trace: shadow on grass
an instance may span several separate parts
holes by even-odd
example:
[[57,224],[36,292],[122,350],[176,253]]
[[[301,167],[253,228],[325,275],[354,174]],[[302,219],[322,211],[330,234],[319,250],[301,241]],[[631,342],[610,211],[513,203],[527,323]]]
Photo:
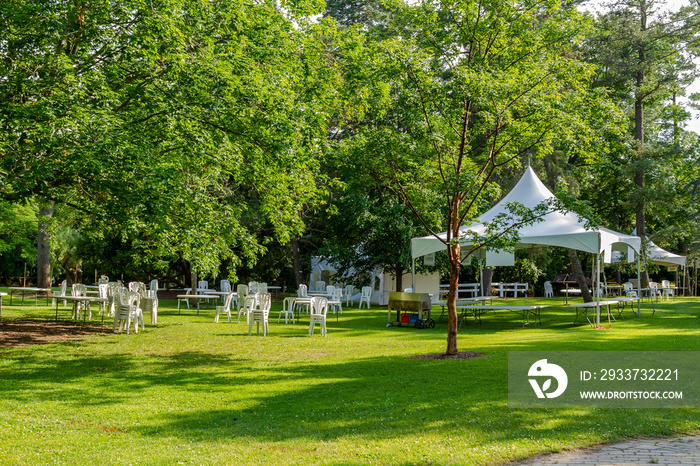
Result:
[[[507,407],[507,351],[598,350],[633,350],[700,349],[696,313],[683,319],[661,319],[655,316],[631,317],[604,331],[591,330],[587,323],[571,327],[572,310],[551,307],[543,328],[521,330],[516,316],[508,313],[490,314],[480,327],[461,329],[460,349],[482,352],[488,357],[469,360],[421,360],[405,356],[364,357],[363,337],[373,335],[372,344],[396,345],[419,339],[431,341],[444,338],[445,324],[435,329],[385,328],[386,312],[345,313],[328,339],[304,337],[308,324],[297,324],[298,329],[278,327],[276,337],[241,337],[241,326],[232,327],[230,333],[222,329],[229,323],[191,323],[204,337],[195,342],[205,348],[193,351],[185,339],[181,346],[159,347],[156,339],[129,340],[136,349],[102,355],[81,348],[81,342],[65,342],[41,351],[13,351],[0,360],[3,399],[23,404],[36,403],[36,397],[54,399],[77,406],[104,406],[118,410],[136,403],[146,414],[128,430],[143,435],[219,441],[242,438],[258,441],[330,441],[341,438],[359,442],[382,440],[409,442],[432,435],[441,442],[459,442],[470,449],[505,442],[569,439],[583,437],[607,441],[634,435],[655,435],[700,427],[699,410],[516,410]],[[681,323],[685,334],[674,334],[672,343],[665,333],[625,335],[626,328],[677,329]],[[155,395],[167,399],[170,409],[150,408],[148,397]],[[117,337],[98,343],[102,345],[125,345],[124,340]],[[165,322],[163,326],[180,326],[180,322]],[[290,339],[298,339],[300,344],[290,345]],[[469,338],[473,336],[481,337],[476,344]]]

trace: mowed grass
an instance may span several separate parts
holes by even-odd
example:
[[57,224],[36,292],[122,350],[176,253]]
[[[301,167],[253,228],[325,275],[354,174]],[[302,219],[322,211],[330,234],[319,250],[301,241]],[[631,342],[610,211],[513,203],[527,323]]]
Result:
[[[507,351],[700,350],[700,300],[681,297],[670,303],[658,303],[655,316],[646,303],[639,318],[629,312],[609,330],[593,330],[587,323],[572,325],[573,312],[563,306],[563,299],[527,299],[520,303],[544,302],[552,306],[542,311],[543,328],[521,329],[522,319],[509,311],[485,315],[481,326],[463,325],[459,337],[460,350],[481,352],[487,357],[468,360],[429,360],[410,357],[445,351],[446,324],[442,322],[433,329],[386,328],[387,309],[346,309],[338,321],[329,314],[328,337],[308,336],[308,315],[295,325],[277,324],[280,302],[274,304],[268,337],[249,335],[247,325],[223,322],[214,324],[214,309],[185,310],[178,316],[175,301],[161,301],[158,326],[148,324],[141,334],[114,334],[28,347],[0,349],[0,464],[499,464],[545,452],[588,446],[638,436],[661,436],[697,432],[700,426],[699,409],[512,409],[507,406]],[[5,297],[1,319],[54,319],[54,308],[10,305]],[[68,320],[69,310],[60,310],[59,319]]]

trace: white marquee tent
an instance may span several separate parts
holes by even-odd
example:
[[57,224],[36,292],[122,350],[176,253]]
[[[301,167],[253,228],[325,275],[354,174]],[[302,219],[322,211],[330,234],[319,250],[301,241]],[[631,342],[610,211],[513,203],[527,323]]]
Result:
[[[671,271],[678,271],[679,267],[684,272],[687,260],[686,256],[679,255],[665,250],[654,243],[647,237],[646,239],[647,261],[659,265],[667,267]],[[620,253],[614,250],[612,258],[613,263],[622,261],[622,257]],[[685,282],[686,274],[683,273],[683,287],[685,289],[687,284]],[[636,228],[633,232],[633,235],[636,231]]]
[[[613,250],[622,251],[633,257],[641,248],[641,239],[637,236],[627,235],[605,228],[587,228],[584,220],[575,213],[569,212],[552,211],[544,215],[542,221],[518,228],[519,244],[515,247],[540,246],[553,246],[573,249],[594,254],[598,257],[598,277],[600,268],[600,254],[604,254],[607,263],[611,260]],[[507,203],[517,202],[531,209],[554,197],[529,166],[514,188],[490,210],[478,218],[478,223],[470,226],[463,226],[460,230],[460,245],[465,246],[472,246],[474,234],[483,235],[486,231],[486,225],[501,214],[510,215]],[[445,243],[432,235],[412,239],[412,253],[413,259],[446,249]],[[485,251],[486,265],[513,265],[513,253],[504,252],[495,252]],[[447,232],[437,235],[443,240],[447,239]]]
[[[648,261],[658,265],[665,266],[671,269],[675,269],[679,267],[685,267],[686,263],[686,256],[679,255],[665,250],[657,245],[647,238],[646,242],[647,252],[647,259]],[[623,257],[618,253],[613,255],[612,262],[621,262]]]

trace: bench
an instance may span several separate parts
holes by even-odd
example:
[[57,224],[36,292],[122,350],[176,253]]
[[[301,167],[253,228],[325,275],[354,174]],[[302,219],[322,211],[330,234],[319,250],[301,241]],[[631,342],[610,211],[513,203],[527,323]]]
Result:
[[518,293],[525,295],[528,289],[528,283],[491,283],[492,287],[497,289],[500,297],[505,297],[509,293],[513,293],[513,297],[518,297]]

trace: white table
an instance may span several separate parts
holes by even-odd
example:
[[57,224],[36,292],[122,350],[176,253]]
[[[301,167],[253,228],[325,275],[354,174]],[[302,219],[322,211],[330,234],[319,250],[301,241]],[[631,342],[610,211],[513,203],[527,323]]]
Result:
[[[481,302],[483,305],[487,301],[491,301],[495,299],[499,299],[499,296],[474,296],[476,297],[462,298],[456,300],[456,309],[459,313],[460,309],[464,314],[466,308],[472,305],[477,302]],[[442,307],[441,314],[437,319],[441,321],[446,314],[447,306],[447,301],[437,301],[432,305],[438,305]],[[460,320],[464,317],[462,316]]]
[[[184,295],[177,295],[176,297],[179,299],[192,299],[196,301],[197,309],[197,315],[199,315],[200,309],[200,301],[203,299],[210,299],[212,298],[212,294],[202,294],[198,295],[186,294]],[[179,313],[180,315],[180,310]]]
[[35,292],[35,305],[38,305],[38,294],[42,292],[46,294],[47,307],[49,305],[48,302],[49,296],[52,290],[49,288],[27,287],[9,287],[11,300],[10,305],[12,304],[13,291],[19,291],[22,295],[22,306],[24,302],[24,298],[26,293]]
[[541,327],[540,310],[543,308],[548,307],[548,305],[477,305],[465,306],[464,310],[470,310],[476,322],[481,323],[481,315],[485,312],[477,312],[475,311],[501,310],[505,310],[517,313],[523,317],[523,328],[530,323],[530,315],[533,315],[533,321],[535,328],[539,322]]
[[[74,316],[77,305],[82,303],[87,306],[91,303],[107,303],[109,298],[105,298],[90,296],[63,296],[56,300],[56,321],[58,321],[58,309],[60,300],[69,301],[73,301],[73,310]],[[102,316],[102,321],[104,321],[104,312]],[[84,314],[84,322],[86,319],[86,314]]]
[[620,301],[617,299],[607,299],[609,300],[594,301],[590,302],[578,303],[569,305],[567,306],[576,309],[576,316],[574,321],[574,325],[578,319],[579,315],[584,315],[589,324],[593,327],[595,327],[588,317],[588,310],[592,308],[597,308],[599,304],[601,306],[606,306],[607,310],[608,318],[610,324],[610,319],[615,320],[614,316],[611,315],[610,306],[614,304],[618,304]]
[[205,291],[201,294],[213,295],[218,297],[222,299],[222,305],[225,298],[229,295],[233,295],[237,300],[237,292],[231,291]]
[[[618,316],[625,320],[621,313],[624,308],[625,303],[634,303],[635,301],[640,302],[640,297],[617,297],[612,299],[618,302]],[[652,315],[656,312],[652,301]],[[633,308],[633,311],[638,318],[640,314],[640,311],[635,312]],[[620,303],[623,306],[619,306]]]
[[274,292],[276,301],[278,298],[278,294],[282,287],[280,286],[268,286],[267,288],[269,292],[270,291]]
[[623,290],[623,285],[615,284],[606,284],[605,286],[604,284],[605,294],[607,296],[611,296],[611,294],[617,293],[621,293]]

